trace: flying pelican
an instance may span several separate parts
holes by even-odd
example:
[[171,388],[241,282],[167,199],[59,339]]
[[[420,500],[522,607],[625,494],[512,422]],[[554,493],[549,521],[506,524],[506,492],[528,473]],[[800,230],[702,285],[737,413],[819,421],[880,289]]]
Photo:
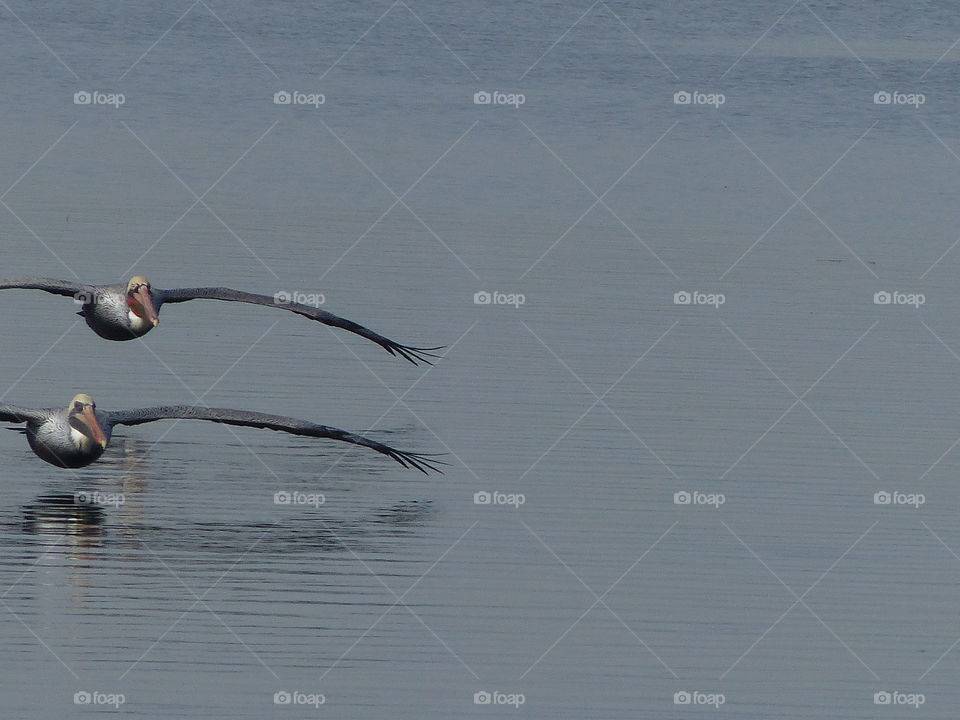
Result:
[[261,295],[220,287],[183,288],[165,290],[153,287],[144,276],[134,276],[126,284],[92,285],[48,278],[26,276],[11,279],[0,279],[0,289],[35,289],[62,296],[72,297],[83,305],[79,314],[96,334],[108,340],[121,341],[134,339],[144,335],[159,324],[159,312],[163,304],[184,302],[197,299],[206,299],[249,303],[284,309],[333,327],[338,327],[366,338],[376,343],[393,355],[398,355],[416,365],[419,361],[432,364],[427,357],[439,357],[431,352],[442,348],[424,348],[402,345],[351,321],[316,307],[287,301],[282,293],[272,296]]
[[0,421],[26,424],[26,434],[30,447],[37,456],[49,463],[64,468],[78,468],[91,464],[99,458],[109,444],[114,425],[136,425],[164,419],[196,419],[231,425],[270,429],[302,436],[333,439],[367,447],[390,457],[406,468],[412,468],[428,474],[428,470],[442,472],[435,464],[444,464],[425,455],[397,450],[389,446],[343,430],[293,418],[242,410],[185,406],[168,406],[116,411],[99,411],[90,395],[80,393],[76,395],[67,407],[34,409],[0,403]]

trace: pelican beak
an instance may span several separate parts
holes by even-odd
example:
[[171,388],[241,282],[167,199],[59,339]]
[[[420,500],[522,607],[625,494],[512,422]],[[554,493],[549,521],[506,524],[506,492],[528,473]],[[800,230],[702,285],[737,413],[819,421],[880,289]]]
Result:
[[134,302],[133,309],[136,314],[150,322],[153,327],[158,326],[159,322],[158,314],[153,302],[149,287],[142,284],[132,295]]
[[82,412],[78,413],[76,417],[82,424],[87,432],[84,432],[103,448],[107,448],[108,440],[97,418],[93,407],[88,405],[84,408]]

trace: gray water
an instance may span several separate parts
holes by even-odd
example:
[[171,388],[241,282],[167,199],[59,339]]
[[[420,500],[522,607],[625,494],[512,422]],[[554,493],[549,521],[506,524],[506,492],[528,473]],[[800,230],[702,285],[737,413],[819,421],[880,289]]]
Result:
[[[19,433],[0,431],[0,701],[6,717],[63,717],[115,711],[135,717],[686,717],[693,713],[755,718],[956,716],[958,647],[960,324],[957,318],[960,146],[956,14],[933,3],[573,3],[439,2],[351,3],[157,2],[141,5],[11,0],[1,4],[0,276],[32,274],[108,283],[142,272],[159,287],[222,285],[264,293],[323,294],[326,308],[406,343],[447,346],[435,368],[412,367],[363,340],[276,310],[202,301],[163,309],[161,326],[139,342],[106,343],[82,325],[70,300],[28,291],[1,293],[2,402],[54,406],[85,390],[105,409],[179,403],[245,408],[300,417],[369,434],[405,450],[446,453],[446,474],[427,478],[378,455],[333,443],[194,422],[160,423],[122,430],[100,462],[79,471],[58,470],[34,457]],[[322,106],[274,104],[278,91],[324,94]],[[122,494],[123,504],[69,505],[78,491]],[[73,103],[79,91],[124,94],[121,106]],[[523,94],[522,106],[473,103],[479,91]],[[325,497],[323,505],[276,505],[279,490]],[[522,306],[474,303],[482,291],[524,296]],[[924,102],[875,104],[876,92],[922,95]],[[475,493],[495,491],[523,505],[476,504]],[[678,91],[714,96],[715,104],[675,104]],[[716,305],[675,304],[675,293],[696,291]],[[876,292],[897,292],[903,303],[875,304]],[[681,491],[706,504],[675,502]]]

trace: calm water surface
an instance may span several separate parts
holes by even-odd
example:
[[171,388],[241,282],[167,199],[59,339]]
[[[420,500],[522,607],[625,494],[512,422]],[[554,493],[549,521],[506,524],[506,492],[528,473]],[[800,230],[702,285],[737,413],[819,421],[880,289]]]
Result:
[[[0,695],[5,716],[49,718],[114,711],[136,717],[624,717],[706,714],[766,718],[957,715],[960,466],[960,331],[957,296],[960,156],[956,14],[930,2],[841,7],[831,3],[356,3],[157,2],[139,7],[12,0],[0,9],[4,152],[0,154],[0,272],[115,282],[139,271],[160,287],[223,285],[256,291],[323,294],[326,307],[405,343],[448,346],[436,368],[414,368],[365,341],[271,309],[202,302],[165,308],[159,330],[134,343],[102,342],[81,323],[70,300],[28,291],[2,293],[2,401],[32,406],[54,406],[85,390],[105,409],[192,402],[286,414],[363,432],[403,449],[447,453],[446,475],[425,477],[376,454],[272,433],[185,422],[126,428],[97,465],[62,472],[35,459],[19,433],[0,431]],[[74,104],[79,91],[124,94],[122,106]],[[324,94],[322,106],[273,103],[279,91]],[[473,103],[479,91],[523,94],[521,106]],[[523,305],[475,303],[481,292],[523,296]],[[124,501],[75,507],[78,491]],[[476,493],[496,493],[524,504],[475,503]],[[314,504],[275,504],[276,492],[299,493]]]

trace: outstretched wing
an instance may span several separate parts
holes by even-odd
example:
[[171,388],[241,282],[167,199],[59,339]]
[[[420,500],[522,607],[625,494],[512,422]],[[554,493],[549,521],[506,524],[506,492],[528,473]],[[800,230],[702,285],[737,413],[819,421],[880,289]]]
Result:
[[343,430],[293,418],[242,410],[185,406],[166,406],[131,410],[111,411],[105,413],[109,426],[120,425],[136,425],[164,419],[196,419],[232,425],[274,430],[301,436],[332,439],[367,447],[392,458],[405,467],[416,469],[426,474],[430,471],[442,472],[435,464],[443,464],[424,455],[397,450],[389,446]]
[[431,351],[441,350],[443,346],[426,348],[406,346],[393,341],[361,325],[316,307],[292,302],[283,302],[282,297],[261,295],[220,287],[204,287],[163,290],[153,289],[157,303],[175,303],[198,299],[206,299],[241,302],[283,309],[296,313],[329,326],[341,328],[366,338],[376,343],[393,355],[398,355],[416,365],[420,361],[428,364],[432,364],[428,357],[440,357]]
[[18,278],[6,279],[0,279],[0,290],[7,289],[32,289],[41,290],[53,294],[69,297],[77,297],[82,300],[86,297],[92,298],[95,292],[94,286],[78,282],[39,277],[23,276]]
[[43,410],[24,408],[6,404],[0,403],[0,421],[18,423],[24,423],[33,420],[39,420],[46,416]]

